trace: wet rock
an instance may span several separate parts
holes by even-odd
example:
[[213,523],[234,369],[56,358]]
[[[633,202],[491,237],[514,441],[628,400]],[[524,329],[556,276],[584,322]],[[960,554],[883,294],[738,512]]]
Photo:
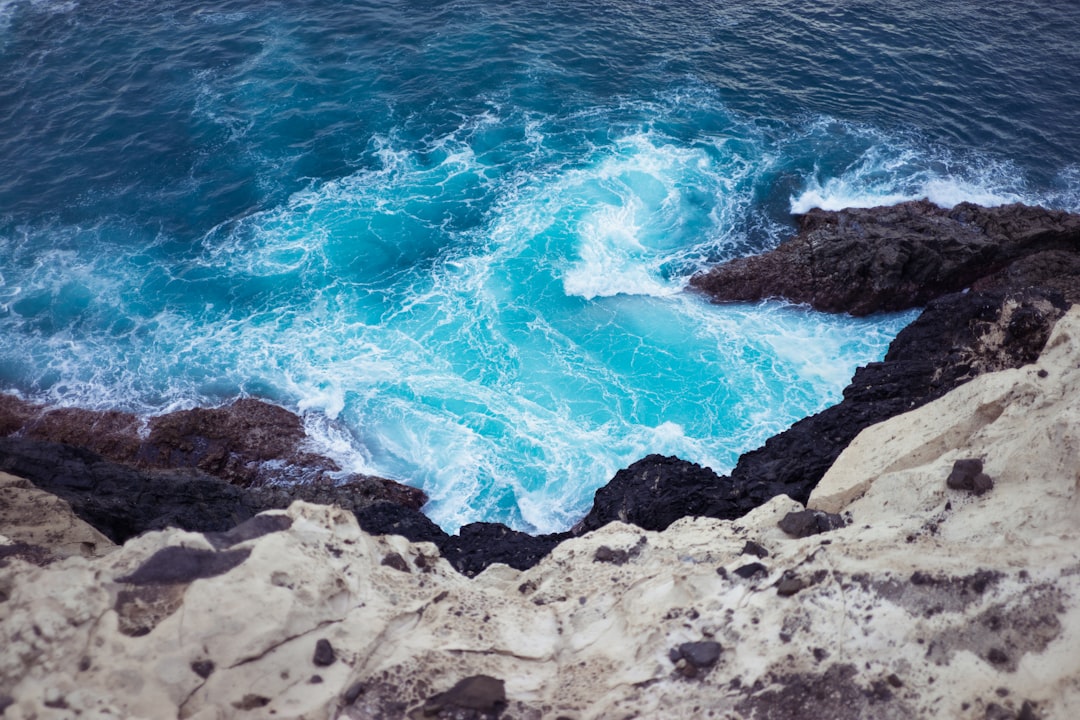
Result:
[[[922,306],[943,294],[957,292],[985,278],[980,290],[1040,285],[1070,292],[1076,279],[1068,270],[1080,264],[1080,216],[1020,204],[989,208],[964,203],[946,210],[924,200],[885,207],[835,211],[813,210],[797,219],[798,233],[773,251],[732,261],[693,276],[689,285],[707,294],[714,302],[755,301],[770,297],[781,297],[828,312],[846,312],[857,315]],[[1009,265],[1028,258],[1024,265],[1009,273]]]
[[253,398],[242,398],[226,406],[215,408],[198,408],[170,413],[151,418],[148,425],[149,435],[138,451],[138,461],[150,466],[174,468],[191,467],[240,485],[256,484],[267,479],[262,464],[272,461],[285,462],[301,475],[294,480],[313,480],[323,473],[340,469],[327,458],[300,451],[299,446],[307,438],[299,417],[285,409]]
[[533,536],[527,533],[516,531],[497,523],[471,523],[461,527],[457,534],[435,540],[443,557],[460,572],[468,576],[477,574],[493,563],[502,563],[516,569],[526,569],[535,565],[563,540],[569,537],[569,533],[561,533]]
[[[62,498],[80,518],[117,544],[144,532],[172,527],[204,533],[217,533],[210,542],[241,542],[241,535],[229,534],[237,525],[266,510],[288,508],[296,499],[331,504],[359,513],[371,505],[396,507],[397,516],[420,517],[427,527],[446,535],[414,508],[419,490],[398,491],[402,486],[387,480],[373,479],[336,486],[304,485],[268,488],[242,488],[196,470],[145,470],[107,460],[100,455],[82,448],[21,437],[0,438],[0,470],[30,480],[37,488]],[[385,498],[408,499],[408,505],[395,505]],[[250,527],[238,532],[248,533],[256,530]],[[378,517],[378,509],[367,515]],[[281,520],[261,520],[272,523]]]
[[843,517],[837,514],[829,513],[818,510],[805,510],[786,514],[778,523],[780,529],[792,537],[801,538],[830,531],[843,527],[847,524]]
[[432,542],[439,544],[447,538],[447,533],[418,510],[389,502],[377,502],[356,510],[355,514],[362,528],[367,532],[374,535],[394,534],[403,536],[413,542]]

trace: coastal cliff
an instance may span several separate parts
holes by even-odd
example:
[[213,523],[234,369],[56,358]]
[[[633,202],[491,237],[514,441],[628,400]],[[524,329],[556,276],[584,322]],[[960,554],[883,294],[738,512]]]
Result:
[[[579,524],[566,533],[535,537],[492,523],[474,523],[449,536],[421,514],[422,492],[381,478],[341,475],[331,460],[309,453],[299,417],[256,399],[148,418],[33,405],[10,395],[0,399],[0,612],[6,643],[0,654],[0,709],[5,717],[123,716],[136,717],[548,718],[706,716],[739,718],[862,717],[1066,718],[1080,714],[1078,487],[1080,311],[1067,309],[1080,299],[1080,218],[1024,206],[943,210],[925,202],[894,207],[807,214],[793,239],[764,256],[730,263],[690,282],[717,303],[778,296],[825,306],[846,287],[843,273],[799,272],[842,261],[852,278],[874,278],[866,311],[927,303],[921,315],[895,339],[883,361],[858,369],[840,404],[801,421],[741,458],[728,477],[675,457],[649,456],[616,474]],[[793,268],[747,290],[737,278],[771,268]]]
[[264,510],[285,508],[294,500],[333,504],[354,512],[365,531],[433,542],[458,570],[472,576],[494,562],[526,570],[562,541],[617,520],[657,531],[686,516],[737,519],[778,494],[803,502],[838,456],[861,430],[929,402],[983,373],[1022,366],[1036,359],[1056,321],[1080,296],[1080,215],[1021,205],[986,208],[965,203],[947,211],[923,200],[883,208],[812,212],[796,218],[798,233],[771,252],[727,263],[691,279],[690,286],[718,302],[780,297],[834,307],[819,299],[843,297],[852,304],[865,292],[867,305],[849,309],[904,308],[927,302],[920,316],[894,339],[883,361],[858,368],[840,403],[801,421],[741,457],[728,477],[676,457],[648,456],[621,471],[597,492],[591,510],[571,531],[535,537],[494,523],[474,523],[449,536],[422,513],[423,492],[389,480],[357,475],[341,478],[334,461],[309,452],[300,418],[283,409],[248,397],[220,408],[198,408],[142,419],[123,413],[37,406],[0,394],[0,469],[29,479],[70,502],[76,514],[119,543],[144,531],[173,526],[195,531],[222,531]]
[[[364,533],[349,511],[301,502],[263,514],[228,532],[196,533],[173,529],[147,533],[98,558],[82,552],[38,566],[15,551],[0,559],[0,621],[6,637],[0,660],[0,702],[5,718],[54,717],[526,718],[689,717],[768,718],[1071,718],[1080,708],[1080,398],[1080,308],[1059,320],[1038,361],[1025,367],[986,374],[921,407],[864,430],[830,468],[805,508],[786,496],[777,496],[737,521],[685,517],[658,532],[616,522],[563,543],[528,571],[495,564],[471,580],[452,568],[432,544]],[[961,476],[977,462],[977,482]]]

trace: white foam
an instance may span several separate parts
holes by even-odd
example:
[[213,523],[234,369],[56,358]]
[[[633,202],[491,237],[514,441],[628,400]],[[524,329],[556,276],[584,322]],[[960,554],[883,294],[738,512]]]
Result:
[[962,202],[969,202],[990,207],[1025,201],[1024,197],[1015,193],[998,191],[953,178],[932,178],[916,185],[914,189],[903,192],[890,192],[859,184],[859,179],[831,178],[822,184],[814,183],[797,197],[793,196],[790,201],[791,214],[804,214],[813,208],[834,211],[850,208],[864,208],[894,205],[910,201],[925,199],[943,208],[951,208]]
[[[986,206],[995,206],[1017,202],[1037,203],[1025,194],[1020,171],[1010,163],[983,157],[954,158],[948,150],[917,145],[914,139],[902,136],[891,137],[873,128],[837,123],[828,119],[821,119],[807,128],[807,136],[821,134],[831,138],[837,127],[853,142],[867,145],[860,155],[839,172],[822,178],[818,167],[807,180],[803,191],[789,198],[790,210],[793,214],[803,214],[814,208],[833,210],[893,205],[908,201],[925,199],[946,209],[963,202],[971,202]],[[823,152],[829,152],[827,142]]]
[[594,213],[583,224],[580,234],[579,260],[564,271],[563,286],[566,294],[591,299],[622,294],[660,296],[668,296],[679,292],[682,287],[659,279],[654,258],[649,258],[649,253],[638,238],[642,231],[635,218],[641,210],[641,202],[634,199],[620,207],[605,207]]

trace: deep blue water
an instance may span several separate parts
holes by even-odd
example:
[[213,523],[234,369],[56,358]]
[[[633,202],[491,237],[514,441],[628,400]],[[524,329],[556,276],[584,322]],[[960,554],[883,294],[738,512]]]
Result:
[[319,446],[349,468],[407,480],[430,492],[429,515],[449,529],[480,518],[545,532],[574,523],[615,470],[650,452],[674,453],[725,472],[742,452],[837,399],[856,366],[879,358],[912,313],[855,320],[777,303],[716,307],[682,291],[689,274],[706,264],[775,247],[791,230],[791,213],[817,206],[871,205],[927,196],[940,204],[1023,201],[1080,210],[1080,3],[1065,0],[991,5],[967,0],[650,2],[576,1],[154,2],[0,0],[0,388],[49,402],[152,413],[252,394],[300,411]]

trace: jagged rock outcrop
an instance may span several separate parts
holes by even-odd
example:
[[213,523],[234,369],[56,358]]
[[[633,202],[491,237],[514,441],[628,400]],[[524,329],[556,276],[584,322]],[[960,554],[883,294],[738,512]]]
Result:
[[988,208],[964,202],[948,210],[924,200],[884,207],[830,211],[816,209],[797,217],[798,234],[770,252],[731,261],[694,276],[689,284],[718,302],[753,301],[776,296],[829,312],[845,312],[858,315],[922,306],[943,294],[956,292],[981,281],[981,290],[1039,286],[1072,295],[1080,288],[1076,271],[1080,264],[1080,215],[1017,204]]
[[109,461],[97,454],[79,447],[20,437],[0,438],[0,470],[29,479],[39,487],[64,499],[77,515],[115,542],[120,543],[145,531],[174,527],[195,531],[224,531],[264,510],[287,507],[296,500],[332,504],[354,511],[374,503],[395,502],[416,512],[426,499],[420,490],[379,478],[355,478],[341,483],[321,482],[306,484],[253,487],[239,487],[197,470],[145,470]]
[[[333,460],[310,451],[301,418],[284,408],[253,398],[241,398],[221,407],[181,410],[143,419],[133,414],[116,411],[97,411],[75,407],[51,408],[33,404],[9,395],[0,397],[0,435],[57,443],[86,449],[110,461],[145,469],[195,469],[235,485],[246,486],[300,482],[311,483],[330,482],[341,470]],[[367,476],[355,476],[354,481],[364,480]]]
[[380,478],[355,476],[341,483],[323,479],[308,483],[239,487],[196,469],[148,470],[110,461],[85,448],[18,436],[0,439],[0,470],[32,480],[36,485],[68,502],[76,515],[118,544],[147,531],[172,527],[199,532],[225,531],[265,510],[286,508],[296,500],[340,507],[354,513],[365,530],[375,534],[396,533],[415,541],[435,542],[442,553],[460,572],[473,576],[495,561],[520,569],[532,566],[570,533],[533,536],[493,523],[475,523],[462,527],[456,535],[448,535],[419,510],[427,499],[421,490]]
[[[12,557],[0,570],[0,701],[6,718],[81,716],[219,718],[237,717],[336,718],[476,717],[491,718],[726,717],[747,720],[808,718],[1071,718],[1080,706],[1080,475],[1080,309],[1060,320],[1037,364],[983,375],[936,400],[863,431],[834,465],[811,498],[809,507],[840,514],[847,525],[797,538],[780,528],[783,519],[804,506],[779,495],[737,521],[682,517],[660,533],[617,522],[561,544],[526,572],[495,564],[471,580],[451,568],[431,544],[363,532],[351,512],[301,503],[262,515],[227,533],[202,534],[173,530],[142,535],[102,558],[71,557],[40,567]],[[980,496],[947,484],[956,461],[978,458],[994,486]]]
[[[1052,327],[1070,303],[1080,300],[1080,216],[1019,205],[985,208],[964,203],[948,211],[924,201],[883,208],[812,212],[800,218],[800,233],[772,253],[734,261],[691,280],[718,300],[780,296],[856,313],[929,301],[923,314],[894,340],[883,362],[858,369],[841,403],[795,424],[760,448],[743,454],[729,477],[677,458],[650,455],[620,472],[598,492],[589,514],[569,534],[580,534],[616,520],[659,531],[683,516],[737,518],[780,493],[804,502],[831,464],[863,428],[918,407],[985,372],[1018,367],[1035,360]],[[146,475],[118,474],[137,484],[135,490],[104,489],[102,503],[77,482],[68,491],[75,510],[115,540],[171,524],[190,530],[220,529],[268,508],[283,508],[295,499],[332,503],[355,511],[362,528],[373,533],[399,533],[415,541],[433,541],[460,571],[471,576],[495,561],[523,570],[536,562],[569,535],[567,533],[536,537],[484,522],[463,528],[450,537],[421,513],[424,496],[419,490],[378,478],[355,476],[345,483],[326,480],[337,468],[330,460],[307,452],[300,418],[281,408],[248,398],[222,408],[192,409],[149,419],[144,437],[139,434],[141,420],[125,413],[100,413],[70,408],[48,410],[0,395],[0,435],[15,434],[24,440],[58,441],[140,468],[191,468],[240,484],[293,483],[253,489],[252,494],[217,488],[205,475],[176,474],[174,471],[154,474],[161,489],[145,492]],[[72,472],[44,469],[41,457],[57,451],[53,445],[20,446],[27,477],[71,476]],[[0,469],[15,469],[12,446],[0,442]],[[66,449],[48,466],[61,468],[73,462]],[[78,461],[95,466],[97,477],[109,474],[100,458]],[[125,493],[150,503],[145,510],[124,502]],[[61,481],[48,480],[56,493],[66,492]],[[971,285],[971,291],[941,293]]]
[[[797,218],[798,234],[771,252],[731,261],[694,276],[689,284],[717,302],[759,300],[778,296],[826,311],[859,314],[925,305],[922,315],[894,339],[884,360],[858,369],[841,402],[769,439],[763,447],[744,453],[728,477],[709,477],[693,464],[677,458],[647,457],[621,472],[597,494],[597,502],[578,528],[589,529],[618,518],[650,528],[662,528],[684,514],[734,519],[780,493],[804,502],[819,480],[852,439],[864,428],[925,404],[983,373],[1021,366],[1036,359],[1056,321],[1071,303],[1080,302],[1080,215],[1017,204],[991,208],[964,203],[946,210],[924,200],[887,207],[834,211],[814,210]],[[690,475],[701,478],[701,484],[685,482]]]
[[728,477],[676,457],[649,456],[621,471],[597,493],[592,509],[575,530],[592,530],[614,520],[636,524],[646,529],[663,529],[682,516],[702,516],[737,519],[772,497],[783,494],[803,502],[845,447],[864,428],[925,404],[983,373],[1019,367],[1035,360],[1068,304],[1059,295],[1035,290],[955,293],[931,302],[924,312],[892,342],[884,360],[858,369],[839,404],[795,423],[791,428],[769,439],[763,447],[743,454]]

